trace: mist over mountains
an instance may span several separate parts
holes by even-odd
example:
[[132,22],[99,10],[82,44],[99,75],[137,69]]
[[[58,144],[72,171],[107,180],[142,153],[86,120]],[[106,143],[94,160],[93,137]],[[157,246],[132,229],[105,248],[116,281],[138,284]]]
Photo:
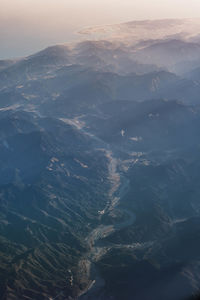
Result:
[[18,299],[141,300],[184,300],[196,295],[200,289],[200,189],[199,185],[200,149],[200,57],[199,20],[162,20],[158,21],[144,21],[87,29],[81,32],[85,40],[75,43],[53,46],[23,59],[0,61],[0,229],[0,296],[2,300]]

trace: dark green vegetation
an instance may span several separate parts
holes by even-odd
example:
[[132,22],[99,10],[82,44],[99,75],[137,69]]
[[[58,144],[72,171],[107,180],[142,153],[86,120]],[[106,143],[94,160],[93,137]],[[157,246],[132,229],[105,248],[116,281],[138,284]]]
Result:
[[199,43],[169,39],[148,42],[139,47],[108,42],[82,42],[73,47],[54,46],[22,60],[1,62],[0,71],[0,295],[1,300],[20,299],[78,299],[105,300],[183,300],[198,293],[200,286],[200,149],[200,81],[199,72],[200,60]]

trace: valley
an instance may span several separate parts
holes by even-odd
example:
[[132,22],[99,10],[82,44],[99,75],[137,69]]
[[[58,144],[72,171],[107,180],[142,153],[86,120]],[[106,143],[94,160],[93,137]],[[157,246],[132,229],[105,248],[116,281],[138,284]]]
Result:
[[184,300],[199,293],[200,287],[200,175],[199,171],[200,165],[200,57],[199,20],[161,20],[133,22],[84,30],[81,34],[91,38],[73,43],[52,46],[32,55],[16,60],[1,62],[0,75],[0,299],[5,300],[133,300]]

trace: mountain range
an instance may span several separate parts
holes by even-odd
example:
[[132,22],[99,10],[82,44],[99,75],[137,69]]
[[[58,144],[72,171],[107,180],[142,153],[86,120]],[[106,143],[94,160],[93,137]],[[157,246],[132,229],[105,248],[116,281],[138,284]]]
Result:
[[199,200],[200,134],[200,61],[199,20],[161,20],[136,22],[85,29],[81,33],[86,39],[79,42],[52,46],[25,58],[0,61],[0,273],[0,299],[5,300],[29,299],[112,300],[182,300],[195,298],[200,289],[200,204]]

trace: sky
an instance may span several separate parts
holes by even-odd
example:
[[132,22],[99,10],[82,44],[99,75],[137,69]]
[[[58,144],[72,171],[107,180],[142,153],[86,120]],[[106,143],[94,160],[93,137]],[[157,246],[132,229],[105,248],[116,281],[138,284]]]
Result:
[[191,18],[200,17],[200,0],[0,0],[0,59],[25,56],[51,45],[67,42],[74,39],[76,37],[75,33],[82,28],[95,25],[112,24],[136,20],[151,19],[176,18]]

